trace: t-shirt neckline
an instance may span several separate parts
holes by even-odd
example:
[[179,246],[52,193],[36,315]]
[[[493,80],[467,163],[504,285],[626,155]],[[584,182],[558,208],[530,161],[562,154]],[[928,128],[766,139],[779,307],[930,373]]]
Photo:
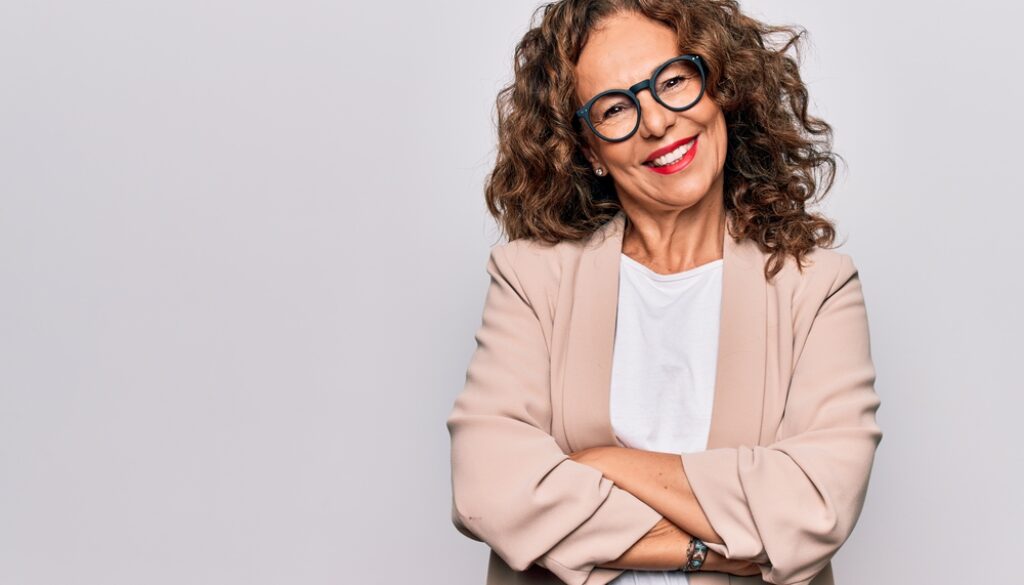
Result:
[[660,281],[671,281],[687,279],[698,276],[715,269],[719,267],[724,263],[724,259],[720,258],[697,266],[683,271],[667,274],[658,273],[624,253],[620,253],[623,263],[652,279]]

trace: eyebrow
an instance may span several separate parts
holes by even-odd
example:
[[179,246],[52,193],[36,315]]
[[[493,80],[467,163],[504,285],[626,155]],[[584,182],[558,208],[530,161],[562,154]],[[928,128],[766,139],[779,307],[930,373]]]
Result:
[[682,55],[688,54],[690,53],[685,52],[672,56],[668,57],[660,61],[644,74],[644,76],[639,80],[624,86],[610,86],[600,90],[591,95],[591,98],[605,91],[616,90],[625,90],[637,84],[650,79],[656,69],[662,65],[675,58]]

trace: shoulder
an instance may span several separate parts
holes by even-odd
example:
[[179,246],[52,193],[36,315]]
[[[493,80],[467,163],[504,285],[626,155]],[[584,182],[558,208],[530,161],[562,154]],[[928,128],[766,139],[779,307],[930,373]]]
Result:
[[554,244],[530,238],[523,238],[496,245],[491,248],[489,265],[494,277],[496,271],[498,277],[508,282],[543,322],[551,322],[566,291],[566,282],[572,282],[572,276],[584,253],[585,242],[563,241]]
[[850,254],[833,249],[816,247],[806,253],[803,258],[803,270],[798,268],[795,258],[787,256],[783,267],[773,280],[773,284],[781,296],[790,297],[795,308],[802,308],[814,312],[829,298],[844,287],[859,280],[859,274],[857,266]]
[[621,236],[621,230],[625,222],[625,213],[620,210],[583,238],[576,240],[563,240],[553,243],[536,238],[520,238],[493,247],[491,252],[492,258],[497,256],[499,263],[503,261],[508,268],[513,270],[523,281],[529,281],[539,287],[547,287],[550,293],[552,286],[556,291],[563,280],[563,276],[569,277],[586,255],[606,249],[605,245],[610,237]]
[[[769,285],[769,304],[780,326],[785,322],[785,328],[792,336],[794,349],[803,347],[815,323],[819,323],[818,329],[836,327],[838,323],[849,323],[849,321],[835,322],[836,309],[840,311],[844,319],[861,319],[862,311],[849,312],[850,307],[863,307],[863,298],[856,265],[850,254],[827,248],[815,248],[804,254],[802,271],[798,269],[795,257],[787,256],[783,267]],[[824,316],[828,325],[820,325]]]
[[490,252],[489,264],[499,271],[499,276],[510,282],[528,300],[534,301],[551,296],[550,292],[557,289],[561,277],[563,262],[566,256],[572,253],[571,247],[565,243],[551,244],[531,239],[518,239],[493,246]]
[[491,253],[498,256],[521,277],[534,281],[538,279],[543,280],[557,279],[561,263],[567,253],[570,253],[570,246],[565,243],[551,244],[536,240],[524,238],[511,241],[497,245],[493,248]]

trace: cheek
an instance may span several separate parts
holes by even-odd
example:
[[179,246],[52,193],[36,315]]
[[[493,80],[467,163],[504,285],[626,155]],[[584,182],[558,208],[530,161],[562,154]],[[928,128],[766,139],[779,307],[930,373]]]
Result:
[[714,149],[723,156],[727,149],[728,134],[724,116],[721,111],[716,109],[711,120],[709,122],[709,127],[714,139]]
[[617,145],[609,145],[604,147],[602,153],[603,159],[611,166],[624,168],[633,166],[637,156],[633,148],[628,145],[630,141],[626,141]]
[[691,128],[695,122],[702,126],[705,139],[705,148],[712,151],[724,152],[726,147],[727,135],[724,115],[718,106],[706,96],[695,110],[687,125]]

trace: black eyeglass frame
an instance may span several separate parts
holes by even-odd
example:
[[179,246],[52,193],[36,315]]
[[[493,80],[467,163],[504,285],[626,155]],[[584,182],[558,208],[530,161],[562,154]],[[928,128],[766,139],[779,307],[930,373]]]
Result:
[[[703,61],[700,56],[692,54],[684,54],[673,58],[658,66],[653,72],[651,77],[635,84],[626,89],[610,89],[602,92],[593,97],[576,112],[576,118],[582,118],[593,133],[599,138],[605,141],[615,143],[627,140],[634,135],[639,127],[642,113],[637,93],[645,89],[649,90],[656,101],[671,111],[680,112],[692,108],[701,101],[706,88],[706,73]],[[667,105],[658,95],[653,83],[665,67],[680,60],[689,60],[696,65],[701,76],[701,86],[699,94],[693,102],[685,106],[677,108]],[[632,100],[637,109],[637,119],[634,127],[626,136],[616,139],[607,138],[597,131],[592,122],[589,114],[592,107],[600,98],[611,93],[624,93]]]

